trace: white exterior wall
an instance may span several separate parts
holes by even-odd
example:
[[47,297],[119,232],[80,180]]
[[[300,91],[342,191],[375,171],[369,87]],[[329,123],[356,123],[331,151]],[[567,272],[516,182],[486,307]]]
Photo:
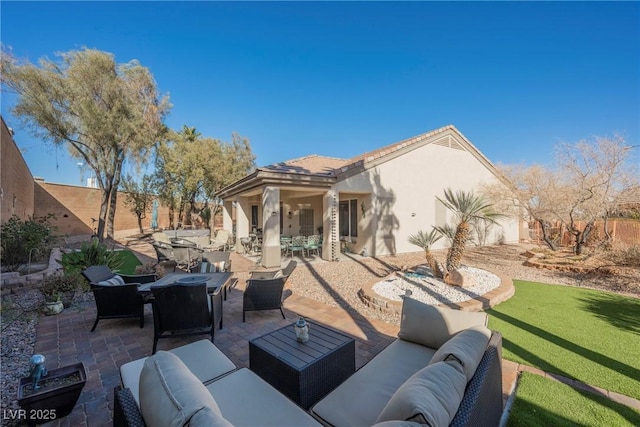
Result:
[[[452,190],[479,191],[479,184],[497,181],[495,175],[478,160],[474,155],[467,151],[438,145],[431,143],[408,152],[361,173],[336,183],[336,191],[345,193],[364,192],[372,194],[364,219],[359,216],[359,235],[355,251],[359,252],[366,246],[370,255],[380,255],[420,251],[421,249],[407,242],[408,236],[420,230],[429,231],[436,222],[436,196],[443,198],[443,190],[450,187]],[[487,239],[487,244],[495,244],[502,235],[504,243],[519,242],[518,219],[503,218],[498,221],[503,227],[494,226],[492,236]],[[448,242],[443,238],[435,244],[434,249],[448,247]],[[361,200],[367,200],[368,196],[360,195]],[[372,234],[376,236],[375,244]]]

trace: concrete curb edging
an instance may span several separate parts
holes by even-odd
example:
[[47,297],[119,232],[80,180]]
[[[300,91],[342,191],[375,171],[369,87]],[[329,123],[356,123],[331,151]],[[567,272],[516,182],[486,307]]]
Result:
[[[483,295],[473,299],[456,303],[439,304],[436,306],[447,307],[464,311],[481,311],[497,305],[509,299],[515,294],[515,290],[512,279],[508,277],[494,273],[501,279],[500,285],[496,288]],[[402,301],[393,301],[378,294],[371,288],[380,280],[376,280],[363,286],[358,292],[358,295],[365,305],[382,312],[390,314],[401,314],[402,306]]]

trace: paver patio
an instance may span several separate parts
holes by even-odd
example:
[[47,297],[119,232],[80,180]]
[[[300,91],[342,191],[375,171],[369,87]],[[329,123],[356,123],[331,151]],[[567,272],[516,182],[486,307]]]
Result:
[[[45,425],[50,426],[111,426],[113,411],[113,388],[120,383],[119,368],[122,364],[150,355],[153,341],[153,318],[150,305],[145,307],[145,327],[141,329],[136,319],[102,320],[93,334],[90,329],[95,317],[95,307],[92,301],[78,304],[56,316],[41,317],[38,325],[35,352],[46,355],[48,368],[83,362],[87,370],[87,383],[75,408],[69,416]],[[214,344],[239,367],[249,367],[248,340],[293,323],[300,315],[351,335],[356,339],[356,369],[361,367],[394,340],[398,331],[398,326],[351,313],[341,308],[323,304],[312,299],[293,294],[285,289],[284,311],[287,318],[283,320],[278,311],[248,312],[246,323],[242,322],[242,293],[246,272],[255,265],[246,259],[234,259],[233,269],[241,279],[237,287],[232,289],[224,306],[224,329],[216,330]],[[168,350],[206,337],[177,338],[160,340],[158,350]],[[513,367],[506,365],[503,379],[503,394],[505,401],[513,386],[517,373]]]

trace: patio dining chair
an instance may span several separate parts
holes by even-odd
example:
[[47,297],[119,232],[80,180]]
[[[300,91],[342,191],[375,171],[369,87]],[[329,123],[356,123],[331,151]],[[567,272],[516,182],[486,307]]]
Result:
[[215,306],[214,295],[207,295],[206,282],[195,284],[183,284],[175,283],[171,285],[151,288],[154,325],[154,338],[152,354],[156,353],[158,341],[160,339],[181,336],[189,336],[207,334],[213,343],[216,323],[214,313]]
[[176,262],[177,262],[178,267],[189,270],[200,261],[202,253],[205,251],[197,247],[197,243],[185,239],[171,239],[171,244]]
[[303,236],[294,236],[289,247],[289,251],[291,255],[292,258],[295,252],[299,252],[304,256],[305,247],[304,247],[306,240],[307,239]]
[[131,275],[114,274],[105,264],[99,266],[92,266],[82,271],[82,275],[88,280],[95,299],[97,314],[91,332],[95,331],[99,321],[103,319],[126,318],[140,318],[140,328],[144,328],[144,305],[146,301],[142,295],[137,292],[140,284],[152,282],[156,280],[155,274]]
[[312,236],[308,236],[306,241],[303,246],[306,251],[309,256],[310,252],[315,250],[317,255],[319,256],[320,254],[320,242],[321,236],[319,235],[310,235]]

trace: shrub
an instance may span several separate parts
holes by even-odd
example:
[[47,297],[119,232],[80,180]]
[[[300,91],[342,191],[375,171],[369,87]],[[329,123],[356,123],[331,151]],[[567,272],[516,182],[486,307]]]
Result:
[[616,265],[623,266],[640,267],[640,244],[635,244],[627,247],[617,248],[611,252],[610,258]]
[[38,220],[30,219],[23,221],[18,216],[14,215],[0,227],[0,262],[7,271],[18,271],[21,266],[28,263],[30,254],[43,256],[47,255],[54,241],[52,232],[56,229],[48,222],[49,216]]
[[45,298],[46,301],[53,302],[60,300],[63,294],[74,292],[77,290],[86,290],[87,286],[86,280],[81,275],[76,273],[77,274],[53,275],[46,277],[43,281],[40,289]]
[[113,272],[117,272],[122,265],[123,261],[115,251],[109,249],[97,239],[93,239],[89,242],[83,242],[79,251],[71,252],[64,255],[61,260],[55,260],[62,265],[65,274],[79,273],[88,267],[96,265],[107,265]]

